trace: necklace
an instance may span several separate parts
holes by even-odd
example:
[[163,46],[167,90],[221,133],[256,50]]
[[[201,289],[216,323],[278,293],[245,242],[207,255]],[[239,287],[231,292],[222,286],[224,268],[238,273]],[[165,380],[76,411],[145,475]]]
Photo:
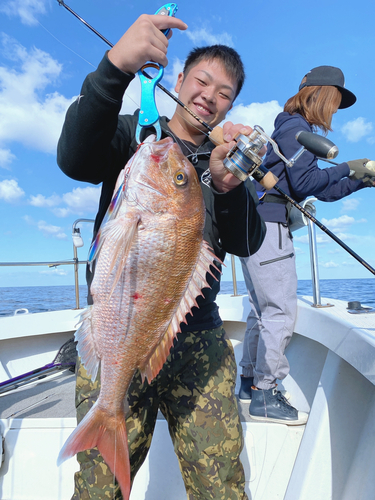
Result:
[[[195,151],[192,150],[187,143],[187,141],[185,141],[174,135],[172,131],[169,129],[170,132],[176,143],[180,145],[183,153],[191,162],[194,166],[197,165],[198,161],[198,154],[199,150],[203,143],[203,142],[199,145]],[[193,147],[194,147],[193,143],[188,143]]]

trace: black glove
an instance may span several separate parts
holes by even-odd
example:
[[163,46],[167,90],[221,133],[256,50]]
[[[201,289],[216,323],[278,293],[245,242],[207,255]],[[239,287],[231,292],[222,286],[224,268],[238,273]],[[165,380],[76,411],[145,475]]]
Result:
[[364,166],[370,160],[365,158],[366,159],[362,159],[354,160],[346,162],[349,166],[350,170],[349,176],[354,179],[358,180],[361,179],[365,179],[363,178],[368,177],[370,178],[374,176],[374,172],[368,169]]
[[367,176],[362,179],[363,184],[367,187],[375,187],[375,176],[371,177],[367,177]]

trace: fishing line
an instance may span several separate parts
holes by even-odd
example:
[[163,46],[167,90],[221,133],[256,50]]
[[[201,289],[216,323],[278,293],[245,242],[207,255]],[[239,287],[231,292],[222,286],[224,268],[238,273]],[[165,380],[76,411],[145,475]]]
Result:
[[84,58],[83,57],[68,46],[65,44],[46,28],[41,22],[37,20],[38,24],[50,35],[57,41],[62,45],[84,61],[91,66],[95,68],[97,67],[91,63]]

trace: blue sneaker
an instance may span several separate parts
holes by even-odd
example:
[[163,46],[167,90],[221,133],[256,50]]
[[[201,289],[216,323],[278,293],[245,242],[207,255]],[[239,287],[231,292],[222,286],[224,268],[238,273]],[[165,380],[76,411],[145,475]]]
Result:
[[250,403],[251,399],[251,388],[253,384],[253,377],[246,377],[243,375],[241,375],[241,384],[239,392],[239,400],[244,403]]
[[[243,375],[241,375],[241,383],[239,393],[239,400],[243,403],[250,403],[252,398],[251,395],[251,388],[253,384],[253,377],[246,377]],[[290,398],[290,394],[288,391],[284,390],[282,391],[278,391],[285,399],[289,400]]]
[[305,424],[308,418],[308,414],[300,411],[293,407],[276,387],[267,390],[252,388],[252,398],[249,410],[249,413],[252,419],[265,422],[272,422],[290,425],[300,425]]

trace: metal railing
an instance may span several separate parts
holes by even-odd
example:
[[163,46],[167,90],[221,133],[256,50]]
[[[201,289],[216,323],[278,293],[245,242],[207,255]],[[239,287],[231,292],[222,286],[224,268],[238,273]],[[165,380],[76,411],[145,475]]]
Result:
[[[317,248],[316,231],[315,224],[296,208],[292,207],[290,214],[290,230],[294,231],[306,226],[308,227],[309,244],[310,254],[311,276],[312,284],[313,302],[312,307],[331,307],[331,304],[321,304],[318,262]],[[235,296],[242,295],[237,293],[237,284],[235,262],[235,257],[231,254],[232,281],[233,289],[233,295]],[[300,204],[309,212],[315,217],[316,209],[314,202],[318,199],[314,198],[309,198]]]
[[75,287],[76,309],[80,309],[79,296],[79,274],[78,276],[79,265],[83,264],[87,265],[87,260],[79,261],[77,252],[77,248],[83,246],[83,242],[81,234],[80,229],[77,225],[82,222],[94,223],[94,219],[77,219],[73,224],[72,228],[73,248],[73,259],[71,260],[50,261],[40,262],[0,262],[0,267],[10,267],[33,266],[47,266],[51,268],[56,267],[63,265],[74,265]]
[[[78,226],[79,223],[94,223],[94,219],[86,219],[82,218],[75,221],[72,226],[73,252],[73,260],[68,260],[37,262],[0,262],[0,267],[23,266],[47,266],[51,268],[63,265],[74,265],[74,271],[76,309],[80,309],[79,290],[79,265],[87,265],[87,260],[80,261],[78,258],[77,248],[81,247],[84,245],[80,229]],[[328,307],[332,305],[328,304],[321,304],[321,300],[319,280],[318,262],[316,236],[315,224],[310,220],[304,217],[300,212],[296,212],[295,216],[298,220],[294,219],[295,229],[308,225],[308,229],[310,253],[311,273],[313,292],[313,307]],[[233,296],[239,296],[238,292],[236,275],[235,258],[232,254],[231,257],[232,280],[233,288]],[[306,210],[309,210],[314,216],[316,210],[313,202],[317,199],[309,199],[304,202]]]

